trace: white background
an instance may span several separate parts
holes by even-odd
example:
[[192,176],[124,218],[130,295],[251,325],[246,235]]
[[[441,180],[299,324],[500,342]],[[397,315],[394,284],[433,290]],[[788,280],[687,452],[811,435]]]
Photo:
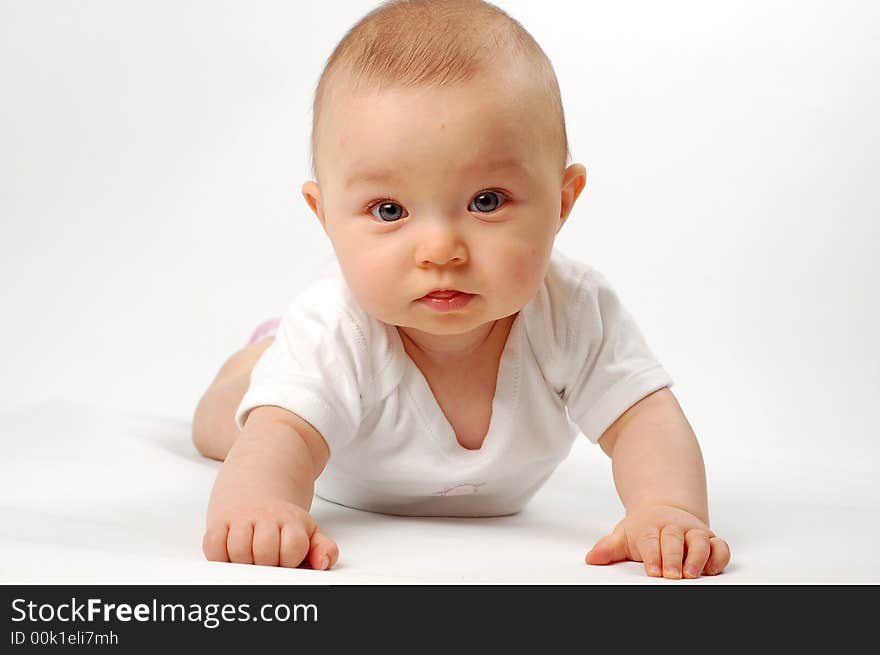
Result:
[[[588,167],[588,184],[557,241],[557,248],[596,266],[610,279],[676,383],[673,388],[703,446],[712,494],[742,500],[742,512],[757,515],[764,499],[787,498],[812,506],[835,501],[866,510],[859,520],[877,521],[878,398],[880,383],[878,286],[880,134],[880,6],[871,2],[587,2],[513,0],[496,2],[530,31],[555,65],[564,101],[572,159]],[[18,1],[0,1],[0,307],[0,413],[68,403],[188,422],[197,401],[225,358],[244,345],[257,323],[279,313],[333,251],[299,191],[308,178],[312,96],[324,61],[348,28],[376,4],[371,1],[320,2]],[[9,446],[17,436],[0,432]]]

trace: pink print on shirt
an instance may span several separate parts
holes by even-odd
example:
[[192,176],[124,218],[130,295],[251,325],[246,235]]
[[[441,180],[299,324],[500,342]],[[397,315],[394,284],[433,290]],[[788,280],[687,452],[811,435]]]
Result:
[[478,493],[480,487],[486,484],[485,482],[481,482],[477,483],[461,483],[434,493],[434,495],[449,496],[474,494]]

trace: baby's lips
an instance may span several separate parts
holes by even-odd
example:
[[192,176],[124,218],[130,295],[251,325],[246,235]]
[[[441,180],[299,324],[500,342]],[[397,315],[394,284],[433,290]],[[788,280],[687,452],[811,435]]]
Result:
[[426,297],[440,299],[448,299],[458,294],[471,295],[466,292],[454,289],[448,289],[446,290],[439,290],[430,292],[423,297]]

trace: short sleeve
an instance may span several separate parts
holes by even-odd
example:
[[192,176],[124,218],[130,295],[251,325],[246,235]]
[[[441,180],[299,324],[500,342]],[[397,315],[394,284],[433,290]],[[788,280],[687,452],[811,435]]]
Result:
[[308,422],[322,435],[331,450],[345,443],[354,436],[361,421],[363,403],[361,380],[368,375],[363,336],[352,316],[334,296],[332,288],[325,284],[297,297],[281,320],[274,341],[263,353],[252,370],[250,384],[236,412],[236,424],[242,429],[250,411],[258,406],[271,405],[289,410]]
[[569,326],[567,346],[565,356],[570,365],[564,398],[571,418],[590,441],[596,444],[607,428],[630,407],[650,393],[673,384],[673,380],[657,359],[647,343],[640,329],[605,277],[592,267],[585,273],[570,316],[574,323]]

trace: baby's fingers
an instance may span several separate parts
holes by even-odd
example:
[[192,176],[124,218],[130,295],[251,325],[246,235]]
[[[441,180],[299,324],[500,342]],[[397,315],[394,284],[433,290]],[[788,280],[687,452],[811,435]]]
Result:
[[691,529],[685,535],[685,543],[687,552],[684,567],[684,578],[698,578],[703,570],[710,556],[711,549],[709,540],[712,535],[708,531],[697,529]]
[[657,577],[661,576],[661,557],[660,538],[656,528],[654,528],[642,534],[637,541],[637,547],[647,575],[653,577]]
[[254,525],[250,522],[239,522],[230,525],[226,542],[226,548],[229,557],[229,561],[234,563],[253,564],[253,553],[252,546],[254,531]]
[[703,571],[708,575],[715,575],[721,572],[727,565],[730,559],[730,549],[728,544],[723,539],[716,537],[711,537],[709,542],[711,553]]
[[253,563],[257,565],[274,566],[279,566],[280,532],[280,527],[276,522],[272,521],[261,520],[257,522],[254,528],[253,541]]
[[203,540],[203,552],[207,560],[219,562],[229,562],[227,547],[228,526],[222,524],[209,527],[206,531]]
[[308,556],[309,563],[313,569],[320,570],[330,569],[338,560],[339,552],[337,544],[331,539],[324,534],[316,527],[310,541],[310,548]]
[[295,522],[285,523],[281,530],[280,537],[280,566],[284,567],[295,568],[302,564],[309,552],[310,546],[310,542],[308,534],[304,526]]
[[306,564],[317,570],[329,569],[337,560],[339,552],[338,547],[333,540],[322,533],[316,525],[312,523],[314,527],[310,537],[303,526],[298,524],[287,524],[281,529],[280,562],[281,566],[293,568]]
[[684,534],[682,528],[676,525],[667,525],[661,530],[660,539],[660,543],[663,565],[663,578],[680,579],[682,576],[682,565],[684,554]]

